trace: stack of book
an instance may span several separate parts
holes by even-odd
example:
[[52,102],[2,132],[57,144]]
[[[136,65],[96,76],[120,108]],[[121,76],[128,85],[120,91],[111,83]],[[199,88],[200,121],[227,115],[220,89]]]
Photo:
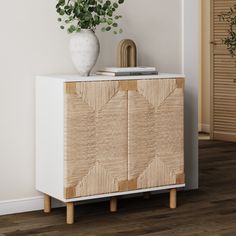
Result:
[[109,67],[107,68],[102,69],[104,70],[100,70],[96,72],[97,75],[114,76],[131,76],[148,75],[157,75],[158,73],[158,72],[155,67]]

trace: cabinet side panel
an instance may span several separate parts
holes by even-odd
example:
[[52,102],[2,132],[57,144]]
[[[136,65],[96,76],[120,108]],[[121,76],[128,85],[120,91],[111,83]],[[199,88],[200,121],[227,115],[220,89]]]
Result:
[[36,78],[36,188],[40,191],[58,199],[63,200],[63,95],[63,82],[55,79],[41,77]]
[[128,128],[129,126],[128,147],[129,156],[128,167],[128,176],[131,189],[138,188],[146,188],[170,185],[184,183],[184,161],[183,144],[184,140],[183,123],[183,80],[169,79],[161,80],[148,80],[138,81],[138,86],[137,91],[129,91],[128,96]]
[[127,142],[127,91],[122,90],[118,81],[98,82],[89,82],[67,83],[65,86],[65,140],[65,157],[64,161],[65,169],[64,176],[65,194],[65,198],[71,198],[89,196],[107,193],[117,192],[127,178]]

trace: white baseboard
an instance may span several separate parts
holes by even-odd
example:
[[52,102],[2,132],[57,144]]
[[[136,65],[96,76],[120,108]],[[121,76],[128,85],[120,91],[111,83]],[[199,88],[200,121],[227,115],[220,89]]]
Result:
[[[43,196],[39,196],[35,197],[21,199],[18,199],[6,201],[0,201],[0,215],[5,215],[19,213],[28,212],[33,211],[42,210],[44,205]],[[57,201],[54,201],[53,199],[52,207],[55,208],[63,206],[63,204]]]
[[16,213],[20,213],[24,212],[40,210],[43,209],[43,197],[41,196],[37,196],[39,197],[26,198],[22,199],[18,199],[5,201],[1,201],[0,204],[0,215],[12,214]]

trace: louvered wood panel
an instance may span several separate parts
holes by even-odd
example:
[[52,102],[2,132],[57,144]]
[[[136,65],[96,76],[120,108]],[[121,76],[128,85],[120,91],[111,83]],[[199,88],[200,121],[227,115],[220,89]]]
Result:
[[136,90],[128,91],[128,143],[129,156],[128,163],[128,177],[131,184],[131,189],[139,188],[138,189],[154,187],[179,183],[184,183],[184,166],[183,143],[183,80],[178,80],[173,79],[169,80],[152,80],[138,81]]
[[128,128],[127,103],[127,91],[123,90],[122,84],[117,81],[99,82],[89,82],[67,83],[65,86],[65,121],[64,128],[65,132],[64,137],[65,141],[64,146],[65,151],[64,158],[64,176],[65,198],[71,198],[95,195],[99,194],[110,193],[119,191],[121,183],[127,180],[128,136],[127,132]]
[[232,58],[226,48],[226,46],[222,45],[222,41],[227,35],[228,23],[219,20],[219,16],[221,13],[229,10],[229,8],[236,4],[236,0],[213,0],[213,16],[213,40],[215,44],[212,51],[213,68],[212,69],[212,135],[214,139],[226,140],[231,141],[236,141],[236,58]]

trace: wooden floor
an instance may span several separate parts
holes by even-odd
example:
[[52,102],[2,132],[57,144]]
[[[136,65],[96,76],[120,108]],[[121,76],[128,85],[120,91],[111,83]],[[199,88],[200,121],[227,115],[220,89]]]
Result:
[[91,236],[130,236],[143,235],[148,236],[163,235],[169,235],[173,236],[180,235],[206,235],[236,236],[236,143],[229,143],[206,141],[200,141],[200,189],[196,191],[184,192],[179,193],[178,203],[179,208],[175,210],[168,209],[168,195],[164,194],[152,196],[148,201],[139,197],[132,199],[124,199],[119,201],[119,212],[112,214],[108,212],[109,206],[108,202],[88,204],[76,207],[76,223],[73,225],[65,225],[65,208],[55,209],[50,215],[45,215],[42,211],[5,216],[0,217],[0,235],[12,236],[35,235],[49,235],[78,236],[82,235]]

